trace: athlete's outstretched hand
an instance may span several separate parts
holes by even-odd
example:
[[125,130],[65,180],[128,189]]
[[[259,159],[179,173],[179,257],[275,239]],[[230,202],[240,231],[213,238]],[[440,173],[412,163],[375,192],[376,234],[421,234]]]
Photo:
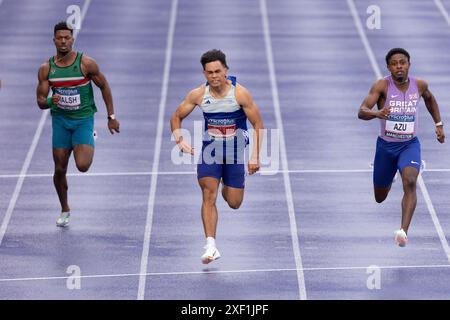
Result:
[[194,148],[188,143],[184,141],[182,137],[181,136],[178,142],[177,140],[177,145],[182,152],[185,153],[191,153],[189,154],[194,155]]
[[260,168],[260,166],[259,159],[253,157],[249,160],[248,165],[248,171],[249,175],[251,175],[257,172]]
[[443,126],[437,126],[435,130],[437,138],[437,139],[440,143],[444,143],[445,141],[445,136],[443,128]]
[[382,109],[377,111],[376,117],[380,119],[384,119],[387,120],[389,115],[391,111],[391,109],[390,107],[386,107]]
[[118,133],[120,132],[120,128],[119,130],[120,125],[119,121],[116,119],[109,119],[108,122],[108,128],[111,134],[114,134],[114,131]]

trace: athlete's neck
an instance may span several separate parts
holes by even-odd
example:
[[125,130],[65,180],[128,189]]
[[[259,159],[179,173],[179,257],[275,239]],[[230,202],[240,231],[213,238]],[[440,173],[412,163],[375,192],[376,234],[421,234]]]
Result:
[[213,97],[217,98],[221,98],[225,97],[228,93],[230,86],[230,85],[227,80],[224,85],[219,86],[215,87],[210,86],[210,92]]
[[71,56],[72,58],[74,53],[76,52],[72,51],[72,50],[68,52],[63,52],[57,51],[57,54],[54,60],[55,62],[61,65],[70,65]]
[[397,86],[401,86],[406,85],[409,81],[409,77],[403,78],[396,78],[392,77],[392,78],[394,82]]

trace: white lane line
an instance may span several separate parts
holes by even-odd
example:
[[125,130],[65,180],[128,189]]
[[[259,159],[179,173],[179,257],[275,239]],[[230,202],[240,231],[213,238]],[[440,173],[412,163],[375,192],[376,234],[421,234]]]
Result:
[[306,300],[307,298],[304,274],[297,230],[297,226],[289,173],[283,123],[281,112],[275,69],[274,64],[273,53],[271,41],[269,22],[266,1],[264,0],[260,0],[260,9],[261,13],[264,36],[266,53],[270,79],[272,95],[277,127],[280,131],[280,147],[281,161],[283,170],[284,185],[289,215],[291,236],[295,263],[297,272],[297,279],[299,290],[299,296],[300,300]]
[[[95,177],[100,176],[98,177],[104,176],[108,177],[109,176],[113,177],[114,176],[140,176],[163,175],[193,175],[197,173],[194,171],[190,171],[158,172],[144,171],[142,172],[102,172],[94,173],[96,172],[86,173],[67,173],[66,175],[69,177]],[[41,174],[28,174],[24,176],[27,178],[44,178],[53,177],[53,173],[43,173]],[[0,175],[0,178],[16,178],[22,175]]]
[[433,205],[428,191],[424,181],[420,175],[418,181],[418,182],[424,198],[425,199],[428,210],[429,211],[433,222],[438,234],[442,245],[447,256],[447,258],[450,264],[450,248],[446,239],[445,234],[442,228]]
[[[167,41],[163,79],[161,93],[161,98],[159,106],[158,124],[155,144],[154,149],[154,154],[152,172],[158,172],[164,124],[164,116],[165,112],[168,88],[170,74],[170,70],[172,54],[173,40],[175,29],[178,4],[178,0],[173,0],[172,3],[168,34],[167,35]],[[147,271],[153,218],[155,198],[158,174],[151,175],[151,181],[149,194],[147,215],[146,219],[146,223],[140,269],[139,285],[137,299],[139,300],[143,300],[145,296],[146,282],[146,275]]]
[[359,18],[357,10],[353,1],[354,0],[347,0],[347,3],[349,7],[354,20],[354,22],[360,37],[362,41],[370,62],[375,73],[377,78],[379,79],[383,77],[378,64],[375,57],[372,49],[366,35],[361,22]]
[[[71,173],[67,173],[68,177],[99,177],[106,176],[104,177],[125,176],[140,176],[163,175],[196,175],[197,171],[171,171],[161,172],[143,171],[141,172],[109,172]],[[306,174],[310,173],[325,174],[359,173],[370,173],[374,170],[370,169],[306,169],[302,170],[288,170],[266,171],[267,173],[276,174],[288,173],[289,174]],[[7,179],[23,177],[26,178],[48,178],[53,177],[53,173],[42,173],[40,174],[27,174],[23,175],[19,174],[6,174],[0,175],[0,179]],[[450,172],[450,169],[443,168],[441,169],[438,168],[434,169],[426,169],[421,171],[428,172],[438,172],[443,173]],[[262,173],[256,172],[257,175]]]
[[[176,272],[158,272],[142,274],[137,273],[113,274],[103,274],[79,276],[62,276],[44,277],[10,278],[0,278],[0,282],[38,281],[40,281],[74,279],[76,278],[81,279],[89,279],[112,278],[146,276],[144,277],[154,276],[152,277],[165,276],[185,276],[196,275],[219,274],[259,273],[295,272],[299,269],[291,268],[281,268],[277,269],[259,269],[237,270],[229,270],[213,271],[215,270]],[[377,268],[386,270],[407,269],[446,269],[450,268],[450,265],[406,265],[402,266],[377,266]],[[353,271],[364,270],[365,273],[369,266],[351,266],[345,267],[328,267],[306,268],[301,269],[301,271]]]
[[[428,211],[431,216],[434,225],[437,232],[443,248],[449,262],[450,264],[450,251],[448,243],[438,218],[424,181],[422,175],[419,175],[418,179],[418,183],[421,191],[426,203]],[[378,64],[376,60],[371,47],[361,23],[353,0],[347,0],[348,5],[352,14],[356,27],[363,43],[368,56],[371,63],[374,71],[377,78],[383,78]]]
[[[47,118],[49,113],[48,109],[42,112],[38,125],[31,144],[20,172],[13,194],[11,198],[6,212],[0,227],[0,247],[4,237],[20,193],[32,159],[44,127]],[[89,7],[91,0],[86,0],[83,6],[81,18],[81,21],[83,21]],[[75,30],[74,33],[75,41],[79,30]]]
[[[93,172],[89,173],[67,173],[67,177],[85,177],[108,176],[136,176],[159,175],[195,175],[198,173],[195,171],[182,171],[162,172],[158,172],[144,171],[142,172],[109,172],[97,173]],[[314,173],[361,173],[372,172],[372,169],[350,170],[323,170],[315,169],[313,170],[280,170],[272,172],[267,171],[267,173],[274,174],[279,174],[287,172],[291,174]],[[40,174],[27,174],[23,177],[29,178],[44,178],[53,177],[53,173],[44,173]],[[5,179],[22,177],[22,175],[18,174],[7,174],[3,175],[0,175],[0,179],[3,178]],[[258,172],[257,171],[257,175],[262,173]]]
[[440,11],[441,13],[444,17],[448,25],[450,25],[450,17],[441,0],[434,0],[434,2]]

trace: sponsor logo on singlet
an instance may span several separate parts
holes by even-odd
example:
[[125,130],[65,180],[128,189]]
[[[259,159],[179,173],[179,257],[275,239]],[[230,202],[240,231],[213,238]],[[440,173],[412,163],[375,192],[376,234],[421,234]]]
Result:
[[210,137],[218,138],[221,139],[233,137],[236,135],[236,123],[235,119],[208,119],[207,122],[207,126],[208,126],[207,130]]

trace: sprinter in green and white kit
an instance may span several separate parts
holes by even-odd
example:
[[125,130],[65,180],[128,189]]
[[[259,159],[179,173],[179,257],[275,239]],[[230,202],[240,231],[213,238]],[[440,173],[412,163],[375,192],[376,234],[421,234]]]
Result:
[[[65,22],[60,22],[54,26],[54,44],[58,53],[40,66],[38,75],[37,102],[41,109],[50,109],[52,117],[52,134],[53,156],[55,167],[53,180],[61,205],[61,213],[56,223],[58,227],[65,227],[69,224],[70,210],[67,198],[67,183],[66,174],[69,159],[73,149],[75,162],[79,171],[86,172],[92,163],[94,152],[94,115],[97,110],[94,99],[92,81],[101,89],[108,115],[108,128],[112,134],[119,131],[119,123],[115,117],[112,96],[108,82],[93,59],[71,49],[74,43],[73,30],[69,28]],[[52,93],[49,98],[50,88]]]

